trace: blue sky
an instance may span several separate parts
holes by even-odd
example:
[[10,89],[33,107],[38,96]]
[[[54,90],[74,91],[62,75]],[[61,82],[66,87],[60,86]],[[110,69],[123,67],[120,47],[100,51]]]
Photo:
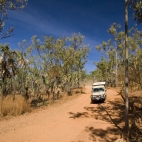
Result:
[[[25,39],[28,42],[30,42],[32,36],[37,35],[41,39],[43,34],[44,35],[57,37],[70,36],[74,33],[80,33],[85,36],[84,42],[92,47],[92,49],[88,57],[88,61],[85,66],[86,71],[89,73],[90,71],[95,70],[95,65],[92,63],[99,61],[101,56],[99,52],[95,50],[95,46],[101,44],[103,40],[104,42],[111,38],[107,31],[111,25],[115,22],[121,25],[124,31],[124,0],[29,0],[28,4],[24,10],[20,11],[9,11],[8,16],[8,20],[5,21],[5,30],[10,26],[14,26],[15,30],[12,36],[8,38],[1,40],[1,43],[10,43],[10,47],[13,49],[18,49],[18,43]],[[130,10],[129,15],[129,28],[133,26],[135,22],[132,18],[132,13]]]

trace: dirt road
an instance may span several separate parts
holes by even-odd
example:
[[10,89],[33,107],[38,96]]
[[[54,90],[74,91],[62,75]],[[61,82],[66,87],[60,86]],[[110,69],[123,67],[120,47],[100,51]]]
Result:
[[113,100],[117,100],[119,97],[114,90],[107,90],[107,102],[102,104],[90,104],[90,96],[91,88],[86,87],[86,93],[80,95],[76,98],[58,105],[52,107],[48,107],[44,109],[40,109],[40,111],[36,111],[32,113],[27,114],[6,120],[2,120],[0,123],[0,142],[95,142],[112,142],[116,140],[119,136],[118,135],[119,131],[111,121],[106,113],[102,108],[102,106],[109,109],[116,117],[115,111],[111,110]]

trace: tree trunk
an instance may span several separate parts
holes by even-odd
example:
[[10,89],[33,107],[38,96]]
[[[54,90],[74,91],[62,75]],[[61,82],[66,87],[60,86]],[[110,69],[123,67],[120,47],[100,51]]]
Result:
[[[117,55],[118,57],[117,52],[117,47],[116,49],[116,77],[115,84],[117,88],[118,84],[118,62]],[[115,43],[115,45],[116,45],[116,44]]]
[[[129,130],[129,116],[128,118],[129,112],[129,104],[128,89],[128,0],[125,0],[125,131],[128,135],[127,136],[128,139],[129,132],[128,134]],[[129,141],[129,139],[126,140]]]
[[4,77],[2,75],[2,90],[1,94],[2,96],[2,100],[4,97]]
[[10,84],[11,94],[13,91],[13,85],[12,76],[10,76]]

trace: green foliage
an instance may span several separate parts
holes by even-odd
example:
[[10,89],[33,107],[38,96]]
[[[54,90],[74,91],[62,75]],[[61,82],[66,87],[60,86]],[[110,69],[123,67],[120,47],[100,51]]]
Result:
[[130,5],[134,12],[133,15],[135,21],[137,21],[137,23],[141,23],[142,21],[142,0],[129,0]]
[[[108,33],[113,37],[106,42],[102,41],[104,42],[100,45],[95,47],[97,50],[102,53],[102,56],[101,60],[97,63],[95,63],[95,64],[97,68],[95,72],[93,72],[94,75],[97,81],[105,80],[108,84],[108,85],[112,86],[112,84],[116,84],[116,79],[117,81],[119,86],[122,85],[124,85],[124,70],[125,52],[124,48],[125,44],[124,40],[125,38],[124,33],[120,28],[121,26],[115,23],[109,28]],[[142,33],[136,27],[132,27],[129,31],[128,45],[129,47],[129,76],[130,86],[132,89],[136,88],[134,89],[142,88],[142,80],[140,76],[142,76],[142,64],[141,60],[142,54],[141,50],[142,44]]]
[[[9,46],[5,46],[1,45],[1,55],[4,55],[6,61],[9,68],[6,67],[5,69],[9,69],[9,73],[11,74],[11,77],[2,75],[5,77],[3,84],[4,88],[2,90],[4,93],[4,90],[7,91],[11,88],[11,92],[15,94],[16,93],[22,94],[27,100],[29,94],[34,94],[32,95],[37,96],[44,91],[48,94],[52,94],[54,100],[56,91],[56,90],[60,88],[66,88],[66,92],[67,91],[74,87],[79,87],[82,80],[85,79],[86,73],[84,70],[84,66],[87,61],[88,52],[90,51],[89,46],[83,43],[84,36],[79,33],[78,34],[74,34],[70,37],[59,38],[55,39],[54,37],[43,36],[43,39],[41,40],[36,36],[31,37],[31,43],[29,44],[24,40],[21,42],[19,42],[20,51],[14,51],[10,50]],[[12,55],[13,51],[16,56]],[[11,68],[16,70],[11,71]],[[12,58],[14,63],[12,65]]]
[[3,32],[5,24],[4,26],[4,23],[6,22],[4,22],[7,18],[8,20],[8,11],[11,10],[19,10],[23,9],[28,2],[28,0],[11,0],[13,1],[9,0],[0,0],[0,33],[2,34],[2,38],[1,36],[0,39],[6,38],[9,37],[14,30],[13,26],[12,28],[11,26],[7,31]]
[[[10,79],[12,82],[12,78],[15,77],[17,70],[17,63],[16,58],[17,54],[16,52],[11,50],[8,45],[0,45],[0,66],[1,76],[1,80],[2,88],[1,86],[2,94],[1,92],[3,98],[3,95],[7,93],[6,90],[6,84],[8,83],[7,80],[8,82],[7,78],[11,78]],[[12,85],[11,83],[10,85]]]

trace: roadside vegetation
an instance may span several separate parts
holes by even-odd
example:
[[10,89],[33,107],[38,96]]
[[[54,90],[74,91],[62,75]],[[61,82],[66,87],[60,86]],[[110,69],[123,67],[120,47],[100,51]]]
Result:
[[[84,68],[84,66],[87,61],[88,52],[90,51],[89,46],[83,42],[84,36],[79,33],[75,33],[70,37],[64,37],[56,38],[49,36],[43,36],[40,40],[36,35],[31,38],[31,42],[27,44],[26,40],[19,42],[19,50],[14,50],[10,48],[9,44],[0,44],[0,95],[1,93],[0,101],[1,99],[0,108],[0,116],[15,115],[19,115],[31,110],[31,107],[35,107],[48,104],[53,102],[63,97],[63,93],[70,97],[73,94],[74,88],[80,88],[80,82],[84,79],[86,74]],[[0,20],[0,31],[1,35],[0,39],[7,38],[11,36],[14,31],[14,27],[10,27],[6,30],[3,28],[5,27],[4,23],[8,18],[8,13],[12,10],[22,10],[27,4],[29,0],[16,0],[12,1],[8,0],[0,0],[0,11],[1,15]]]
[[[6,98],[14,98],[12,99],[16,104],[17,97],[21,95],[23,99],[24,98],[22,103],[29,103],[33,106],[37,106],[41,103],[46,103],[53,102],[61,98],[61,94],[67,92],[68,96],[72,95],[72,89],[80,87],[80,83],[85,77],[85,73],[84,68],[89,50],[88,45],[83,43],[84,36],[79,33],[77,34],[73,34],[71,38],[69,37],[55,39],[52,37],[43,36],[44,40],[42,43],[37,37],[38,36],[33,36],[32,39],[31,44],[28,44],[25,40],[18,44],[22,50],[13,50],[7,45],[0,45],[0,50],[1,58],[0,62],[1,68],[1,99],[7,101],[11,101]],[[3,102],[2,107],[3,109]]]
[[[95,81],[106,81],[107,87],[115,87],[119,88],[119,93],[122,97],[124,103],[123,106],[126,107],[126,102],[129,103],[128,112],[129,112],[127,120],[129,124],[127,132],[122,128],[121,136],[128,141],[138,141],[142,133],[141,124],[142,126],[142,97],[141,99],[142,82],[142,31],[137,28],[137,26],[131,27],[128,31],[127,49],[128,49],[129,56],[128,65],[126,62],[126,31],[122,30],[120,25],[114,22],[108,30],[108,34],[110,34],[110,38],[108,41],[104,41],[99,45],[95,47],[102,55],[100,62],[95,62],[96,70],[91,72],[88,76],[84,68],[84,66],[87,61],[87,57],[90,50],[89,45],[84,43],[84,36],[79,33],[75,33],[70,37],[63,37],[55,38],[51,36],[43,36],[41,39],[35,35],[31,38],[31,42],[27,44],[26,40],[19,42],[19,50],[14,50],[10,48],[9,44],[4,45],[0,44],[0,95],[1,93],[0,102],[0,117],[11,115],[19,115],[31,111],[31,107],[35,107],[48,104],[60,99],[66,94],[66,96],[72,96],[74,89],[79,88],[79,92],[81,92],[84,85],[81,82],[90,80]],[[4,31],[4,21],[7,19],[8,11],[12,10],[23,9],[26,5],[28,1],[26,0],[16,0],[12,2],[8,0],[0,0],[0,10],[1,14],[0,21],[0,31],[1,35],[0,39],[10,37],[15,28],[10,28],[6,31]],[[141,23],[141,13],[142,1],[130,0],[131,7],[134,9],[134,19],[139,23]],[[129,100],[126,100],[126,87],[130,90]],[[126,73],[129,73],[129,82],[126,78]],[[139,91],[139,96],[136,95],[135,91]],[[120,120],[124,123],[124,118]],[[78,90],[74,93],[77,94]],[[128,68],[126,68],[127,64]],[[125,115],[127,115],[125,111]]]

